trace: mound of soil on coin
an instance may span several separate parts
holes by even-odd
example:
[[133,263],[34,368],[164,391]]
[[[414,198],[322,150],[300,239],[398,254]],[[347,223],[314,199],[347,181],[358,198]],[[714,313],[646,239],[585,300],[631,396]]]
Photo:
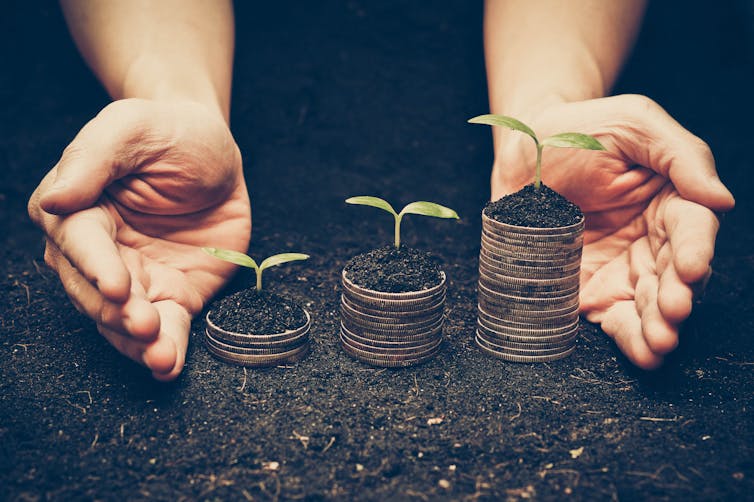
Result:
[[538,189],[531,183],[515,193],[505,196],[496,201],[488,203],[484,210],[484,214],[493,219],[506,224],[529,227],[542,228],[554,228],[573,225],[582,220],[583,214],[580,208],[561,195],[544,184]]
[[211,307],[213,322],[223,329],[233,332],[253,334],[274,334],[298,328],[305,324],[306,318],[303,308],[289,299],[271,292],[263,291],[259,292],[252,288],[240,291],[215,302]]
[[353,257],[345,266],[345,270],[349,279],[357,285],[374,291],[400,293],[428,289],[441,283],[442,278],[440,269],[435,259],[429,253],[404,246],[397,248],[393,246],[386,246]]

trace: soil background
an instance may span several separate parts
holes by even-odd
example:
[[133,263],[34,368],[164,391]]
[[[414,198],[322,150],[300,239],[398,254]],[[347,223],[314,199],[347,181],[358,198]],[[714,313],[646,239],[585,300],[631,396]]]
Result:
[[[750,2],[652,2],[636,49],[615,92],[646,93],[712,146],[722,178],[736,194],[739,206],[724,218],[711,283],[684,328],[680,347],[661,371],[646,373],[633,369],[598,328],[585,324],[575,355],[557,363],[533,365],[507,364],[483,355],[473,344],[480,212],[488,198],[491,143],[488,128],[466,125],[467,118],[487,111],[481,36],[482,2],[329,0],[317,2],[239,2],[232,128],[244,154],[254,213],[253,255],[260,257],[287,250],[312,254],[310,261],[266,271],[270,289],[298,298],[313,314],[313,354],[293,367],[249,371],[214,360],[201,343],[202,320],[195,321],[184,375],[172,384],[154,383],[143,369],[119,356],[73,307],[42,259],[41,233],[28,221],[24,207],[31,192],[81,126],[109,101],[78,56],[55,2],[6,2],[0,26],[0,226],[0,500],[288,500],[292,499],[389,500],[612,499],[752,499],[754,491],[754,249],[751,153],[753,10]],[[389,216],[345,205],[345,197],[364,194],[383,196],[398,206],[414,200],[432,200],[458,210],[460,223],[409,216],[403,225],[404,243],[436,253],[449,277],[446,345],[437,358],[422,367],[394,371],[369,368],[349,358],[337,344],[339,272],[351,256],[391,242],[392,226]],[[254,278],[241,273],[227,291],[247,286]]]

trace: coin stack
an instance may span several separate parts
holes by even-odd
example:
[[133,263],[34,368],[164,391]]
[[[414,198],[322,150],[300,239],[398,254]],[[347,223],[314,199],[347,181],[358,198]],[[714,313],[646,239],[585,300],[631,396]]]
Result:
[[584,220],[571,226],[554,228],[532,228],[505,224],[490,218],[483,213],[483,225],[479,263],[477,344],[484,352],[505,360],[517,362],[544,362],[563,358],[571,354],[575,348],[579,322],[579,278],[583,236]]
[[310,351],[309,335],[311,320],[309,313],[305,311],[306,321],[302,327],[276,334],[262,335],[230,332],[221,328],[212,320],[211,310],[206,317],[205,342],[210,352],[224,361],[244,366],[255,367],[268,367],[297,362],[303,359]]
[[342,275],[343,291],[341,298],[341,327],[340,336],[343,348],[351,356],[373,366],[388,367],[404,367],[427,361],[439,351],[442,340],[442,328],[444,320],[444,307],[446,295],[446,277],[442,272],[442,283],[427,290],[401,293],[380,292],[363,288],[350,282],[344,270]]

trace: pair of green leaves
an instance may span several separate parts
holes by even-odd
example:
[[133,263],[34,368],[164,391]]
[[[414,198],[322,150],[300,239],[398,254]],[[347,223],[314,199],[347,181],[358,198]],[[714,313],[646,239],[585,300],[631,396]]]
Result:
[[205,253],[228,262],[241,266],[252,268],[256,274],[256,287],[257,291],[261,291],[262,287],[262,273],[265,269],[288,262],[308,259],[309,255],[298,253],[284,253],[271,256],[263,260],[258,266],[255,260],[246,254],[231,250],[203,247],[202,249]]
[[565,148],[577,148],[600,151],[605,149],[603,145],[596,139],[589,135],[578,133],[569,132],[557,134],[546,138],[540,141],[532,129],[522,122],[514,118],[506,116],[493,114],[488,114],[475,117],[468,121],[469,123],[482,124],[494,126],[501,126],[525,133],[533,139],[537,148],[537,158],[535,176],[535,186],[539,188],[541,181],[541,157],[543,148],[547,146]]
[[371,196],[357,196],[346,199],[346,203],[357,205],[362,205],[374,207],[381,209],[393,215],[395,222],[395,230],[394,243],[396,248],[400,248],[400,227],[403,216],[407,214],[413,214],[429,216],[441,218],[450,218],[459,219],[458,214],[453,210],[435,203],[424,201],[417,201],[408,204],[398,213],[389,203],[383,199]]

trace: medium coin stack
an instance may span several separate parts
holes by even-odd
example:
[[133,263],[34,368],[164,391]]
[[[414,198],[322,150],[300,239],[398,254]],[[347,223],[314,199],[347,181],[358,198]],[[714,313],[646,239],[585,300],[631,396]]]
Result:
[[442,340],[442,328],[444,320],[444,307],[446,295],[446,278],[443,272],[441,284],[428,289],[414,292],[396,293],[380,292],[363,288],[350,282],[344,270],[342,275],[343,291],[341,298],[341,324],[340,337],[344,350],[353,357],[373,366],[388,367],[404,367],[427,361],[439,351]]
[[311,320],[309,313],[305,311],[306,321],[302,327],[276,334],[262,335],[230,332],[219,327],[212,319],[211,310],[206,317],[205,341],[209,351],[218,358],[228,362],[244,366],[255,367],[268,367],[301,361],[310,351],[309,335]]
[[554,228],[534,228],[509,225],[490,218],[482,212],[483,225],[479,263],[477,344],[484,352],[507,361],[520,362],[544,362],[564,358],[574,351],[578,331],[579,279],[583,236],[584,220],[571,226]]

